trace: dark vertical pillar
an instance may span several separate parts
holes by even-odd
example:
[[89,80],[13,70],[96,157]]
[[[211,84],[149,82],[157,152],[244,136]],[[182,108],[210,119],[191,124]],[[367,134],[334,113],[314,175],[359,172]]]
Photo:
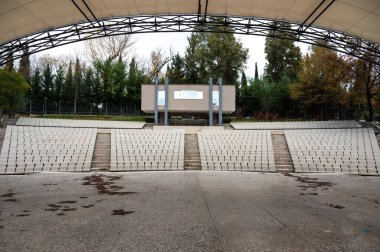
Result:
[[212,78],[209,78],[209,126],[213,126],[213,93],[212,95],[213,91],[213,82]]
[[223,110],[223,93],[222,82],[222,78],[220,78],[218,79],[219,85],[219,119],[218,117],[219,121],[219,126],[222,126],[223,124],[223,120],[222,116]]
[[168,85],[169,81],[167,77],[165,80],[165,126],[168,126],[168,96],[169,98],[168,89]]
[[154,118],[154,124],[157,125],[158,125],[158,76],[156,76],[154,81],[155,85],[154,92],[154,109],[155,113]]

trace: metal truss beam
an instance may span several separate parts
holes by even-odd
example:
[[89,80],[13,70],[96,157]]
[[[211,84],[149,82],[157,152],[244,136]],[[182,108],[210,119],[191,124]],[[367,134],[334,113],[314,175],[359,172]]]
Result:
[[351,35],[340,32],[323,29],[311,26],[306,29],[299,30],[300,24],[286,22],[282,21],[251,17],[208,16],[204,19],[196,15],[172,15],[140,16],[122,17],[110,19],[100,20],[96,23],[85,22],[40,32],[21,38],[0,45],[0,65],[6,64],[8,54],[13,53],[14,59],[20,58],[25,51],[32,54],[56,47],[81,41],[109,36],[113,36],[125,34],[134,34],[160,32],[213,32],[265,36],[288,39],[313,45],[325,47],[339,52],[357,57],[374,63],[380,65],[380,49],[379,45]]

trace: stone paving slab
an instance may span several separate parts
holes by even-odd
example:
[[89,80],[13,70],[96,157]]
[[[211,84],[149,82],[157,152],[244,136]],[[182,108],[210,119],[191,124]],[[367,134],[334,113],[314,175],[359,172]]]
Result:
[[0,176],[0,251],[378,251],[380,244],[380,212],[379,177],[364,177],[339,174],[329,175],[324,174],[290,175],[238,172],[218,172],[191,171],[185,172],[95,173],[88,174],[68,173],[46,173],[17,176]]

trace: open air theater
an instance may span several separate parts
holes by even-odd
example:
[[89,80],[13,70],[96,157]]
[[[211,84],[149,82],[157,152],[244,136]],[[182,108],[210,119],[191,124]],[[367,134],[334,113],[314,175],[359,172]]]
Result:
[[[241,171],[323,173],[347,173],[367,175],[380,175],[380,152],[373,127],[364,127],[356,121],[259,122],[238,122],[223,125],[223,115],[235,112],[235,86],[223,85],[223,79],[209,81],[203,85],[176,85],[167,80],[165,85],[158,85],[157,79],[154,85],[142,85],[142,110],[148,113],[154,113],[154,127],[141,122],[128,122],[19,118],[16,125],[6,127],[0,155],[0,174],[19,174],[41,172],[86,172],[103,170],[112,172],[197,169],[211,171]],[[287,22],[289,26],[277,28],[271,36],[291,39],[313,45],[322,46],[366,60],[378,64],[380,36],[378,25],[380,21],[380,5],[378,1],[334,1],[295,0],[275,1],[223,1],[201,0],[171,1],[93,1],[89,0],[53,1],[38,0],[34,1],[17,1],[7,0],[0,3],[0,64],[6,64],[10,53],[16,59],[26,53],[31,54],[74,42],[115,35],[155,32],[221,32],[227,26],[232,28],[223,31],[241,34],[266,36],[269,30],[274,30],[273,21]],[[186,113],[205,117],[205,126],[188,129],[170,126],[169,115],[179,115]]]
[[[45,251],[78,251],[217,252],[230,251],[327,252],[331,251],[380,252],[380,0],[0,0],[0,252]],[[171,45],[185,46],[186,35],[189,47],[175,55],[164,52]],[[275,65],[283,67],[281,74],[270,76],[268,68]],[[68,54],[69,48],[80,55],[81,46],[94,50],[80,56]],[[136,55],[129,51],[130,38],[136,39]],[[100,55],[106,44],[118,53]],[[261,59],[263,64],[248,64],[252,55]],[[113,48],[122,38],[123,49]],[[150,51],[150,60],[139,57]],[[61,49],[65,55],[53,55]],[[255,71],[247,70],[255,65]]]

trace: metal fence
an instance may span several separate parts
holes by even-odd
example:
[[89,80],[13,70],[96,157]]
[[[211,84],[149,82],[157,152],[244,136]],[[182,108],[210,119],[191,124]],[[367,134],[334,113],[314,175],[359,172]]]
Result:
[[67,114],[90,115],[117,115],[121,116],[132,115],[145,115],[145,113],[140,109],[140,105],[136,104],[118,104],[110,102],[98,103],[77,103],[76,106],[73,102],[61,101],[49,101],[47,98],[42,100],[29,100],[25,101],[23,106],[22,106],[16,111],[20,114]]

